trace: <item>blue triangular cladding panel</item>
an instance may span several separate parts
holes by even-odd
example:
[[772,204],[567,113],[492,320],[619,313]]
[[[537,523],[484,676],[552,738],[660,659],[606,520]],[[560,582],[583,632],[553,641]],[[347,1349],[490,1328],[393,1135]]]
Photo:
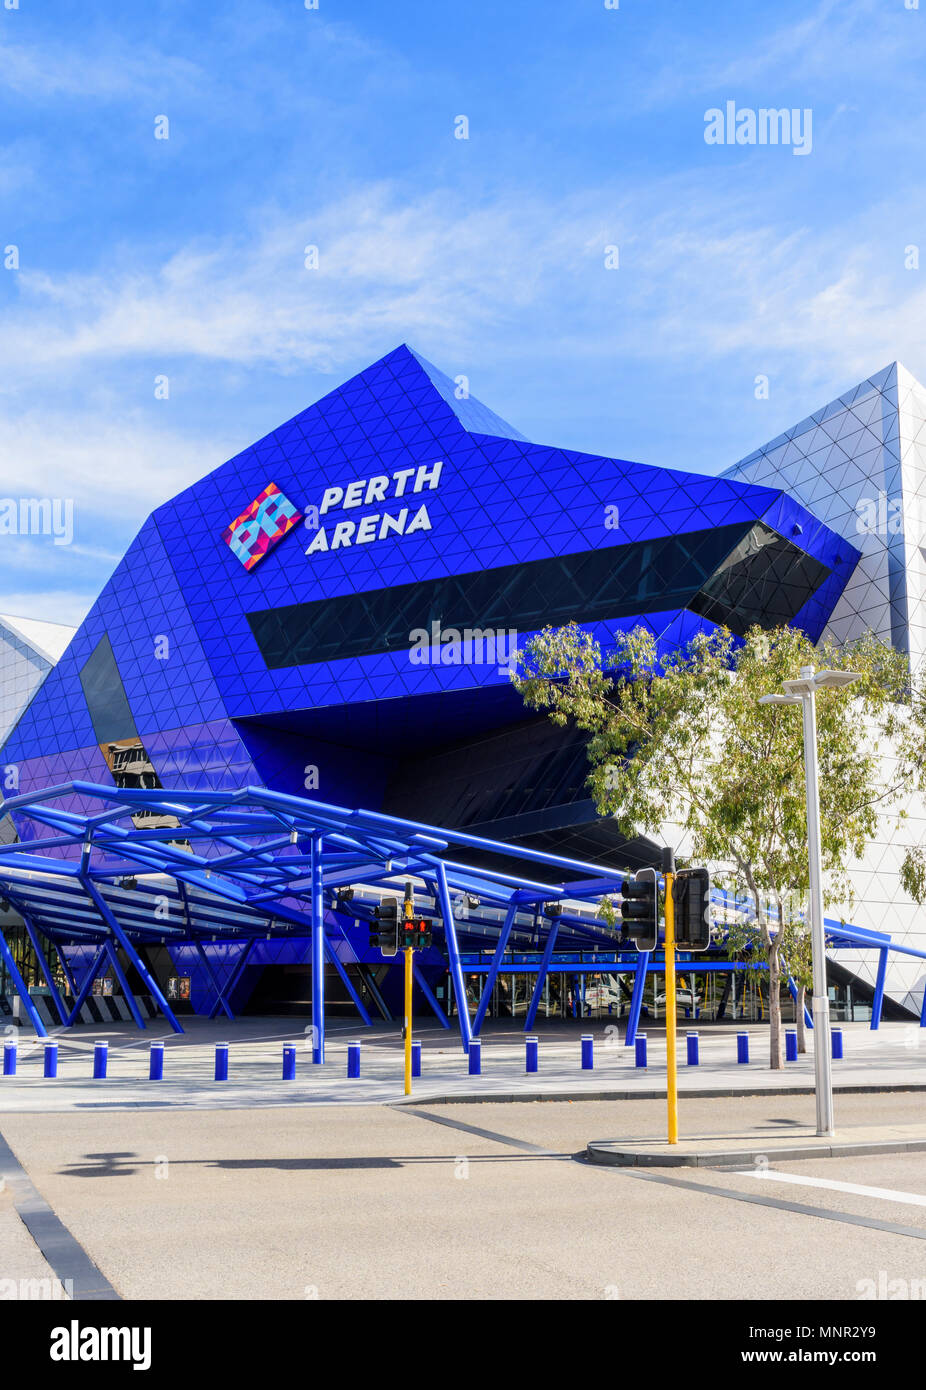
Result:
[[[484,431],[509,427],[479,403],[455,401],[450,379],[402,346],[239,455],[159,510],[157,523],[228,714],[237,717],[505,683],[507,675],[492,667],[414,667],[405,652],[268,671],[251,632],[246,613],[297,603],[756,519],[770,510],[783,495],[771,489],[543,446]],[[299,509],[320,505],[325,489],[408,469],[429,468],[443,464],[438,487],[372,504],[375,510],[428,509],[431,529],[308,555],[302,553],[315,533],[296,527],[248,572],[223,541],[224,528],[273,481]],[[335,506],[322,519],[330,536],[336,521],[357,520],[372,509],[364,504],[355,510]],[[805,547],[826,556],[833,537],[822,527]],[[609,507],[620,517],[618,530],[608,525]]]
[[144,736],[145,746],[164,787],[219,791],[233,791],[248,785],[262,785],[263,781],[233,725],[226,718],[163,731],[148,730]]
[[0,753],[4,762],[20,762],[37,755],[96,746],[96,737],[80,681],[80,671],[100,640],[108,634],[137,729],[144,742],[147,730],[207,720],[225,712],[154,520],[147,520],[53,671],[49,674]]
[[[855,553],[801,508],[773,489],[529,443],[477,401],[457,401],[450,379],[403,345],[159,508],[140,531],[55,670],[50,674],[5,747],[2,760],[19,762],[75,749],[100,762],[78,672],[104,633],[110,637],[138,730],[165,785],[224,787],[247,781],[298,781],[300,749],[270,751],[271,741],[249,732],[247,748],[227,720],[407,696],[505,686],[508,674],[494,666],[413,665],[407,651],[268,671],[246,620],[249,612],[758,519],[765,515],[777,528],[800,518],[802,547],[832,565],[835,545],[842,546],[842,569],[813,605],[815,622],[855,562]],[[320,505],[324,491],[382,475],[391,481],[386,500],[370,504],[379,512],[427,506],[431,529],[305,555],[311,534],[299,525],[276,545],[248,572],[222,538],[226,527],[273,481],[299,509]],[[440,462],[440,485],[403,496],[393,495]],[[330,534],[335,523],[369,514],[370,503],[353,510],[336,505],[321,519]]]
[[394,759],[333,744],[314,737],[309,738],[255,724],[241,723],[240,736],[252,759],[262,784],[282,792],[346,806],[363,805],[379,805],[389,777],[394,769]]

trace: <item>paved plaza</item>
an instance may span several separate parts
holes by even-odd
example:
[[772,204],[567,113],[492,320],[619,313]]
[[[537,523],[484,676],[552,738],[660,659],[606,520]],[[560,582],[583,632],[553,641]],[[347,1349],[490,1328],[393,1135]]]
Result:
[[[0,1077],[0,1112],[123,1107],[172,1107],[217,1108],[339,1103],[360,1104],[401,1102],[404,1094],[403,1043],[396,1025],[359,1029],[354,1021],[330,1025],[324,1066],[312,1065],[310,1035],[301,1019],[243,1019],[231,1024],[189,1017],[181,1036],[154,1022],[142,1033],[130,1024],[77,1028],[54,1036],[59,1048],[58,1077],[43,1078],[44,1047],[31,1033],[18,1039],[16,1076]],[[458,1032],[431,1026],[414,1031],[422,1043],[422,1075],[413,1082],[414,1097],[431,1101],[531,1097],[659,1096],[665,1089],[665,1042],[663,1029],[647,1031],[647,1068],[635,1066],[635,1048],[624,1045],[624,1024],[587,1022],[539,1026],[539,1069],[535,1075],[526,1073],[524,1032],[517,1026],[488,1023],[483,1031],[481,1076],[470,1076]],[[769,1069],[767,1027],[750,1026],[750,1063],[737,1064],[737,1027],[710,1025],[699,1030],[700,1065],[687,1066],[684,1029],[679,1034],[679,1086],[681,1094],[813,1088],[812,1032],[808,1032],[808,1052],[774,1073]],[[926,1087],[926,1032],[913,1024],[883,1024],[877,1033],[860,1023],[844,1026],[844,1059],[833,1063],[836,1090],[857,1087]],[[92,1080],[94,1044],[102,1038],[109,1042],[107,1080]],[[150,1043],[164,1041],[164,1080],[148,1081]],[[215,1043],[229,1043],[229,1080],[214,1081]],[[296,1080],[282,1081],[282,1048],[289,1042],[297,1045]],[[361,1076],[347,1078],[347,1046],[361,1039]],[[581,1070],[581,1034],[594,1039],[594,1070]]]
[[[926,1289],[926,1163],[922,1153],[882,1152],[790,1161],[780,1156],[813,1131],[812,1057],[770,1073],[764,1029],[751,1027],[751,1063],[736,1064],[736,1028],[703,1028],[701,1066],[681,1069],[681,1138],[706,1153],[731,1139],[743,1146],[742,1164],[679,1169],[598,1167],[587,1160],[590,1142],[657,1145],[665,1136],[664,1039],[650,1029],[647,1071],[604,1025],[540,1027],[540,1071],[525,1075],[523,1034],[490,1024],[484,1037],[482,1077],[469,1077],[458,1034],[422,1028],[423,1072],[410,1099],[403,1096],[401,1037],[387,1026],[365,1030],[361,1078],[346,1078],[346,1048],[357,1026],[334,1024],[324,1067],[313,1067],[303,1032],[290,1020],[247,1019],[230,1026],[190,1018],[185,1035],[166,1037],[165,1081],[147,1081],[148,1045],[163,1032],[109,1029],[109,1077],[91,1080],[93,1046],[105,1030],[81,1029],[59,1037],[59,1078],[42,1079],[42,1047],[20,1037],[17,1074],[0,1080],[0,1274],[21,1296],[90,1299],[556,1298],[610,1300],[716,1298],[813,1300],[888,1297],[881,1288]],[[842,1141],[926,1136],[926,1051],[918,1028],[894,1024],[874,1034],[861,1024],[845,1029],[845,1058],[835,1064],[837,1130]],[[215,1041],[230,1041],[230,1081],[212,1079]],[[297,1080],[281,1080],[283,1043],[298,1042]],[[581,1032],[596,1038],[595,1071],[580,1070]]]

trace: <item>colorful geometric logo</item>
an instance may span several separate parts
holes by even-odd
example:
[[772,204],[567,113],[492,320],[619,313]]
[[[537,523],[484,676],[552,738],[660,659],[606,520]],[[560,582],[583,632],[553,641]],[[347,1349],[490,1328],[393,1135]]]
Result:
[[269,483],[247,509],[229,525],[223,533],[223,538],[247,570],[251,570],[279,540],[283,538],[299,521],[302,514],[273,483]]

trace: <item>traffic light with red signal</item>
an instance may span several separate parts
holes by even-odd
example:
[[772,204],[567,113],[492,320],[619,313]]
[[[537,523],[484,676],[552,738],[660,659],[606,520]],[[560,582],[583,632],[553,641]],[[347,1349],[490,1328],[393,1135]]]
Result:
[[432,927],[430,922],[424,919],[405,920],[401,925],[401,944],[404,949],[411,948],[417,950],[428,949],[432,943]]

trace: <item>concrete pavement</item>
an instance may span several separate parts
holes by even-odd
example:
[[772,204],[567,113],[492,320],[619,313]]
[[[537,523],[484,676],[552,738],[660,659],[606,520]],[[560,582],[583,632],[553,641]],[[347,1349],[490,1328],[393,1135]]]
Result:
[[[751,1300],[862,1300],[882,1286],[916,1289],[926,1276],[926,1164],[910,1156],[789,1163],[786,1176],[692,1170],[685,1175],[592,1167],[581,1156],[589,1137],[620,1127],[628,1138],[650,1139],[662,1132],[664,1106],[652,1101],[547,1104],[279,1107],[259,1118],[248,1110],[103,1111],[6,1115],[0,1128],[38,1189],[122,1297],[319,1300],[417,1298],[604,1300],[733,1298]],[[689,1101],[684,1110],[686,1134],[740,1133],[764,1144],[805,1124],[807,1104],[803,1098],[759,1096]],[[845,1096],[840,1103],[840,1124],[915,1123],[922,1104],[914,1095]],[[0,1270],[18,1273],[17,1252],[3,1242],[0,1225]],[[851,1188],[802,1186],[821,1177]]]
[[[129,1025],[79,1029],[58,1033],[59,1074],[56,1080],[44,1080],[42,1043],[30,1037],[20,1039],[16,1077],[0,1077],[0,1114],[95,1108],[250,1108],[314,1104],[390,1104],[404,1099],[402,1039],[394,1025],[359,1030],[355,1023],[337,1023],[330,1029],[324,1066],[314,1066],[303,1020],[245,1019],[231,1024],[192,1018],[181,1037],[154,1025],[142,1033]],[[482,1076],[470,1077],[458,1034],[430,1026],[415,1030],[422,1043],[422,1077],[414,1082],[414,1097],[431,1103],[535,1098],[660,1097],[665,1089],[665,1047],[663,1035],[650,1031],[647,1070],[635,1068],[634,1055],[613,1023],[588,1023],[540,1028],[540,1070],[535,1076],[525,1073],[524,1033],[518,1028],[487,1025],[482,1045]],[[701,1065],[679,1065],[680,1095],[807,1091],[813,1088],[812,1051],[775,1073],[769,1069],[767,1031],[758,1024],[750,1028],[750,1064],[737,1065],[735,1027],[700,1028]],[[926,1032],[911,1024],[885,1024],[874,1034],[863,1024],[844,1025],[845,1057],[833,1065],[836,1092],[859,1088],[926,1088]],[[92,1081],[93,1045],[102,1036],[109,1040],[109,1075],[105,1081]],[[154,1039],[165,1041],[164,1081],[148,1082],[148,1048]],[[216,1041],[229,1041],[229,1081],[214,1082],[214,1049]],[[346,1075],[347,1042],[357,1038],[362,1042],[361,1077],[350,1081]],[[283,1042],[297,1043],[297,1080],[281,1081]],[[587,1031],[595,1040],[595,1070],[580,1068],[580,1036]]]

